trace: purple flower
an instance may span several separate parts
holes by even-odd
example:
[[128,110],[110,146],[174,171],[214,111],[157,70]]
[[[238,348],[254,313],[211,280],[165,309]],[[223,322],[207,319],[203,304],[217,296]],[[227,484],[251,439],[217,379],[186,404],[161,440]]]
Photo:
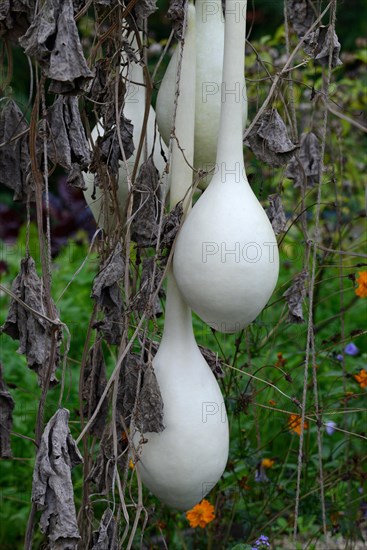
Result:
[[262,535],[254,542],[255,546],[253,546],[251,550],[266,550],[270,548],[269,538],[267,536],[263,535]]
[[338,354],[336,357],[337,360],[341,362],[342,362],[344,358],[342,354]]
[[325,428],[326,432],[328,435],[332,435],[335,431],[336,423],[332,421],[327,421],[325,424]]
[[359,348],[352,342],[345,347],[344,351],[347,355],[354,356],[358,355],[359,351]]

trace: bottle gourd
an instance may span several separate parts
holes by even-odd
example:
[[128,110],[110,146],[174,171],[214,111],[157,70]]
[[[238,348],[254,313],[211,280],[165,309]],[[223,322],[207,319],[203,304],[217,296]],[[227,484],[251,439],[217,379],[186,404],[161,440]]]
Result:
[[223,63],[222,104],[216,165],[216,171],[207,189],[196,203],[184,223],[177,238],[173,262],[173,271],[180,291],[190,307],[208,324],[216,330],[228,333],[237,332],[253,321],[266,305],[276,285],[279,267],[277,242],[271,225],[263,209],[249,185],[244,168],[242,135],[243,131],[241,94],[244,83],[244,51],[246,0],[226,0],[224,59]]
[[[220,388],[210,368],[204,359],[195,341],[190,310],[180,294],[170,268],[168,275],[165,324],[162,339],[157,353],[153,360],[153,365],[164,403],[164,431],[160,433],[135,433],[134,440],[138,459],[136,466],[143,482],[158,498],[168,505],[183,510],[188,509],[200,501],[219,479],[223,472],[227,461],[229,441],[227,417]],[[193,158],[195,83],[195,56],[195,17],[193,5],[187,7],[188,22],[183,53],[180,84],[176,118],[176,135],[185,152],[186,158],[191,165]],[[170,199],[171,209],[184,197],[191,184],[192,172],[174,140],[172,150]],[[147,442],[141,443],[142,435]]]

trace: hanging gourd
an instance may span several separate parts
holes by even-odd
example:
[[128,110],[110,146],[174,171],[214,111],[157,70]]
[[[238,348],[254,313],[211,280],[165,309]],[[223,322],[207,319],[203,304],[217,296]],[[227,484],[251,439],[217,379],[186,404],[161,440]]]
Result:
[[[246,0],[226,0],[224,61],[223,65],[222,102],[216,171],[207,189],[198,200],[185,221],[177,238],[173,263],[173,270],[179,289],[190,307],[208,324],[216,330],[229,333],[238,331],[253,321],[266,305],[276,285],[279,267],[278,248],[272,227],[264,211],[247,181],[244,165],[242,137],[243,133],[242,106],[239,95],[244,83],[244,49]],[[238,94],[233,93],[238,88]]]
[[[119,220],[124,221],[127,198],[129,193],[128,176],[132,174],[135,162],[138,145],[143,127],[146,104],[146,87],[144,83],[144,72],[141,63],[129,62],[129,70],[126,76],[127,88],[123,113],[126,119],[131,120],[133,125],[133,141],[135,145],[134,152],[127,162],[128,170],[124,162],[120,162],[119,171],[117,196],[119,213]],[[84,180],[87,188],[84,192],[85,199],[92,212],[97,223],[108,234],[116,228],[117,219],[114,215],[116,207],[111,196],[105,205],[104,190],[95,185],[95,176],[91,173],[84,173]],[[138,162],[138,169],[145,159],[145,150],[148,157],[153,152],[154,163],[160,174],[164,172],[165,162],[162,153],[167,154],[167,149],[160,136],[155,123],[155,111],[150,105],[146,131],[145,143]],[[102,125],[98,122],[90,135],[94,144],[99,136],[103,136],[104,132]],[[133,51],[139,49],[135,37],[132,44]],[[166,194],[165,182],[162,178],[162,195]],[[105,208],[109,209],[109,215],[105,215]]]
[[[215,165],[219,128],[221,104],[221,88],[223,64],[224,34],[224,20],[221,0],[196,0],[195,4],[196,22],[196,91],[194,167],[198,170],[211,171]],[[175,49],[161,84],[157,98],[156,109],[158,126],[164,141],[168,143],[171,132],[173,119],[176,77],[179,58],[179,48]],[[247,123],[247,104],[246,89],[244,84],[239,95],[242,108],[243,126]],[[211,179],[211,174],[200,181],[199,186],[205,188]]]
[[[135,433],[134,440],[137,456],[136,466],[143,482],[157,497],[169,506],[185,510],[197,503],[211,490],[223,473],[227,461],[229,440],[226,412],[220,388],[210,368],[204,359],[195,341],[190,310],[180,294],[171,270],[168,272],[165,324],[162,339],[157,353],[153,360],[153,366],[160,389],[164,405],[164,431],[160,433]],[[194,143],[195,63],[195,14],[193,6],[189,5],[187,11],[188,26],[185,36],[176,120],[176,134],[188,162],[192,164]],[[192,172],[174,140],[172,148],[170,202],[172,208],[186,196],[186,203],[190,200],[186,194],[191,184]]]

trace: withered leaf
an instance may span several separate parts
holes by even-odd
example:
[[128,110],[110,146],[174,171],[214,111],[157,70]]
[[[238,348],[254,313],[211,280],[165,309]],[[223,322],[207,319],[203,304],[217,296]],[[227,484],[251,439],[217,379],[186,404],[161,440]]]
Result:
[[107,508],[104,512],[100,522],[99,529],[93,533],[93,545],[92,550],[117,550],[118,546],[117,538],[116,533],[116,523],[111,509]]
[[129,427],[131,422],[131,418],[137,396],[137,392],[139,377],[143,368],[143,364],[140,356],[134,353],[128,353],[124,361],[120,372],[119,379],[117,403],[117,409],[123,417],[127,426]]
[[[106,368],[103,355],[102,342],[99,338],[89,350],[86,364],[83,375],[83,389],[82,396],[86,403],[84,407],[83,412],[89,420],[93,414],[106,386]],[[105,427],[108,410],[108,402],[105,398],[97,416],[90,428],[90,433],[101,438]]]
[[122,310],[122,299],[121,290],[118,283],[124,277],[125,269],[125,265],[121,243],[119,242],[103,264],[93,283],[92,298],[94,298],[101,307]]
[[[22,112],[14,101],[10,101],[0,103],[3,106],[0,113],[0,182],[14,191],[14,200],[27,201],[28,194],[31,200],[34,200],[34,190],[31,185],[27,180],[30,161],[27,130],[28,130],[28,125]],[[19,135],[24,133],[26,134],[14,139]]]
[[[140,314],[146,312],[148,318],[157,316],[162,313],[162,309],[159,297],[161,297],[164,293],[161,288],[153,304],[151,302],[152,296],[156,291],[162,277],[162,271],[156,262],[154,257],[143,259],[143,265],[139,290],[133,304],[134,309]],[[153,278],[153,271],[154,273],[154,281]]]
[[301,134],[300,147],[299,152],[292,158],[287,167],[285,172],[285,176],[290,179],[294,180],[296,187],[301,187],[305,189],[313,187],[315,183],[319,181],[321,161],[321,154],[319,141],[316,135],[311,132]]
[[0,37],[4,37],[9,40],[16,42],[19,37],[20,36],[25,33],[31,22],[35,4],[35,0],[1,0],[0,7]]
[[[96,143],[91,168],[92,172],[96,171],[96,168],[100,162],[107,164],[110,170],[111,174],[117,176],[119,168],[119,161],[123,159],[117,132],[117,126],[115,125],[106,131],[103,135],[98,137]],[[121,115],[120,124],[120,136],[126,160],[128,160],[134,152],[135,147],[133,140],[133,125],[130,120]]]
[[154,164],[153,158],[149,157],[140,167],[139,173],[132,191],[133,195],[133,207],[132,212],[133,220],[131,226],[131,237],[140,247],[154,246],[157,238],[158,230],[158,222],[160,211],[160,194],[159,173]]
[[42,510],[40,522],[40,530],[48,535],[50,548],[56,550],[70,550],[75,549],[80,538],[78,528],[75,508],[71,475],[71,469],[84,461],[70,433],[68,425],[69,413],[67,409],[62,408],[58,410],[48,422],[42,435],[40,446],[38,450],[33,474],[32,495],[32,500],[36,505],[38,510]]
[[287,0],[287,13],[289,20],[297,34],[299,38],[302,38],[314,22],[315,16],[315,11],[309,0]]
[[314,31],[305,39],[304,46],[305,52],[319,62],[320,65],[327,67],[329,63],[330,48],[332,48],[332,52],[331,67],[334,68],[343,64],[339,57],[341,45],[335,32],[331,25],[327,26],[321,26]]
[[288,321],[292,323],[299,324],[304,322],[304,319],[302,305],[304,299],[306,295],[306,282],[308,279],[308,272],[304,270],[294,277],[292,284],[286,291],[283,295],[287,303],[289,309],[288,316]]
[[71,93],[76,94],[81,90],[85,89],[89,81],[93,76],[87,65],[81,46],[77,28],[74,18],[74,9],[72,0],[46,0],[40,8],[27,32],[19,40],[21,45],[29,56],[34,56],[44,68],[47,75],[51,80],[49,90],[54,93]]
[[187,0],[170,0],[170,4],[167,13],[167,18],[171,20],[175,36],[178,40],[182,40],[184,36],[184,27],[183,29],[185,15],[185,11],[187,3]]
[[165,428],[163,421],[164,415],[164,405],[159,386],[152,363],[150,362],[144,366],[143,379],[139,395],[138,400],[135,418],[135,425],[141,433],[153,432],[158,433],[162,432]]
[[8,390],[4,380],[3,379],[3,367],[0,362],[0,458],[12,458],[12,453],[10,443],[10,434],[13,422],[12,412],[14,408],[15,403],[11,395]]
[[[60,359],[60,348],[62,337],[62,327],[54,327],[46,320],[25,308],[14,299],[12,299],[6,321],[0,330],[14,339],[19,339],[20,345],[17,353],[26,355],[28,367],[36,371],[40,386],[44,388],[51,358],[52,345],[54,347],[54,360],[52,364],[50,375],[50,385],[57,383],[55,372]],[[27,305],[37,312],[46,313],[46,301],[43,283],[37,274],[33,257],[22,259],[20,272],[14,281],[12,287],[12,292]]]
[[65,97],[59,96],[55,101],[53,105],[49,108],[47,118],[49,134],[48,141],[48,153],[49,157],[53,162],[62,166],[70,172],[68,182],[76,181],[78,187],[78,165],[81,178],[84,186],[84,181],[81,174],[80,169],[86,169],[90,161],[90,153],[88,144],[82,124],[78,105],[78,101],[76,97]]
[[76,163],[72,163],[72,166],[70,172],[68,173],[67,180],[66,180],[69,185],[74,188],[79,189],[85,190],[86,189],[86,185],[84,179],[83,174],[81,170],[80,165]]
[[167,256],[170,252],[178,231],[180,227],[181,221],[183,214],[183,201],[180,201],[164,218],[162,227],[161,240],[160,245],[161,249],[167,249]]
[[133,11],[135,18],[137,26],[140,30],[144,30],[144,25],[148,17],[158,9],[156,5],[157,0],[137,0]]
[[112,309],[108,308],[104,308],[104,315],[102,320],[97,321],[93,324],[93,328],[97,329],[101,333],[103,337],[106,342],[112,345],[119,345],[121,341],[122,332],[123,326],[123,321],[122,312],[117,308]]
[[272,225],[275,235],[277,235],[284,232],[287,222],[282,202],[281,197],[278,193],[267,196],[270,204],[270,205],[266,212],[269,219]]
[[276,109],[269,109],[263,113],[249,134],[246,143],[251,149],[258,159],[274,167],[279,167],[287,163],[294,154],[294,152],[297,148],[297,145],[293,144],[289,138],[286,127],[281,117]]
[[223,378],[225,374],[223,368],[223,362],[219,359],[218,354],[207,348],[199,344],[199,348],[201,353],[211,369],[213,373],[217,379]]

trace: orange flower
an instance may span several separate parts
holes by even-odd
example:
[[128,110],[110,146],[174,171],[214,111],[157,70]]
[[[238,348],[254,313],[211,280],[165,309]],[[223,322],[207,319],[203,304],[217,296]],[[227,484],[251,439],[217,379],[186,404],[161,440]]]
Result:
[[129,467],[132,471],[133,469],[134,471],[135,465],[132,459],[130,459],[129,463]]
[[363,389],[367,387],[367,372],[365,369],[361,369],[359,373],[354,375],[353,376],[360,386]]
[[275,460],[274,460],[267,458],[263,458],[261,462],[262,466],[267,469],[267,468],[271,468],[275,463]]
[[277,355],[278,360],[277,361],[275,364],[275,367],[280,367],[280,368],[284,367],[287,361],[287,360],[283,358],[283,356],[281,352],[278,352]]
[[[290,431],[292,431],[298,435],[302,434],[301,433],[301,422],[302,424],[301,416],[296,414],[291,414],[288,421],[288,427]],[[303,426],[305,430],[308,429],[308,423],[304,421],[304,426]]]
[[366,298],[367,296],[367,271],[363,271],[358,273],[359,277],[356,280],[358,286],[355,290],[355,294],[360,297],[362,298]]
[[200,503],[196,505],[190,510],[186,512],[186,516],[189,522],[191,527],[195,528],[199,526],[201,528],[205,528],[207,524],[211,522],[215,517],[214,510],[214,506],[207,501],[209,500],[203,499]]

